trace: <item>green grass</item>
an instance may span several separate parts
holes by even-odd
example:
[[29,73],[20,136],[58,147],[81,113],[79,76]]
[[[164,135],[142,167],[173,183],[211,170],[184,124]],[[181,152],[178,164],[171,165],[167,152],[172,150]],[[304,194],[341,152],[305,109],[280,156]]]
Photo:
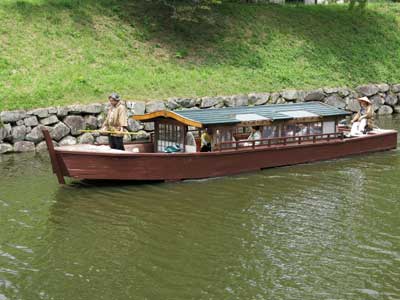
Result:
[[346,6],[333,5],[325,6],[287,6],[247,4],[224,4],[216,7],[213,13],[213,23],[204,22],[196,24],[180,23],[170,19],[161,7],[150,7],[147,1],[114,0],[1,0],[0,8],[0,110],[51,106],[82,102],[104,101],[111,91],[118,91],[124,99],[137,100],[163,99],[169,97],[226,95],[239,93],[277,91],[284,89],[310,89],[323,86],[353,86],[371,82],[400,82],[400,4],[370,4],[364,12],[350,12]]

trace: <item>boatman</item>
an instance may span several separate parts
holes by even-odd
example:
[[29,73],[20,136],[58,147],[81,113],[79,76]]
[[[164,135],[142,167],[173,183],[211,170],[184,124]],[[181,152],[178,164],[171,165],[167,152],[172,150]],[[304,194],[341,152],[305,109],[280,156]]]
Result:
[[[123,132],[127,125],[127,113],[126,108],[121,102],[120,96],[116,93],[112,93],[108,98],[111,105],[106,118],[104,122],[101,130],[104,131]],[[109,145],[111,149],[125,150],[123,143],[123,134],[119,133],[112,133],[108,135],[109,141]]]
[[361,135],[366,133],[367,129],[371,130],[373,127],[373,123],[374,111],[373,106],[370,100],[366,97],[362,97],[357,99],[360,104],[360,109],[359,111],[354,117],[351,121],[352,126],[350,135],[352,136],[356,136]]

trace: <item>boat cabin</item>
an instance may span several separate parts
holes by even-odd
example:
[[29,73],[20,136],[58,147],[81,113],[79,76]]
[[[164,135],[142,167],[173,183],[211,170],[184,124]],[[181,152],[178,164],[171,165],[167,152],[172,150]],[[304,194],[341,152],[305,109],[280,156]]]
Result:
[[[343,133],[338,131],[338,122],[351,113],[320,102],[308,102],[304,103],[296,103],[258,106],[250,107],[237,107],[213,109],[198,109],[171,111],[165,110],[132,117],[138,121],[154,123],[154,134],[152,139],[153,147],[153,152],[200,152],[200,140],[202,132],[208,130],[212,138],[211,151],[220,151],[236,149],[244,149],[294,143],[314,143],[331,139],[343,138]],[[252,129],[258,131],[257,139],[248,139]]]

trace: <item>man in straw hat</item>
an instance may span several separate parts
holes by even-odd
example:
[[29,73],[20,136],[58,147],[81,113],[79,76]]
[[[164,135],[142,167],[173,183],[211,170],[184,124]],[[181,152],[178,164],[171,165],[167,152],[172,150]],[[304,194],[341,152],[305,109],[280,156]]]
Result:
[[352,126],[351,130],[350,135],[353,136],[361,135],[366,133],[367,128],[372,129],[373,125],[373,121],[374,111],[371,101],[366,97],[362,97],[357,99],[360,104],[360,109],[359,111],[354,117],[351,121]]
[[[111,105],[106,118],[102,126],[102,130],[109,131],[122,132],[127,125],[127,112],[125,106],[121,102],[120,96],[116,93],[112,93],[108,98]],[[109,134],[109,144],[111,149],[125,150],[123,143],[123,134]]]

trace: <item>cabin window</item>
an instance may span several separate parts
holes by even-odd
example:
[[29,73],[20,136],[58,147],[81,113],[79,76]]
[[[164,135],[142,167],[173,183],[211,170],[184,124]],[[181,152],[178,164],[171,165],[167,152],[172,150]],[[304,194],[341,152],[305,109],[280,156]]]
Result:
[[297,123],[295,127],[295,135],[298,136],[305,136],[309,135],[310,129],[310,124],[308,123]]
[[324,121],[323,124],[323,133],[326,134],[335,133],[335,122],[333,121]]
[[281,136],[290,137],[295,136],[296,129],[296,125],[294,124],[288,124],[284,126],[283,135]]
[[179,145],[182,150],[183,148],[183,143],[182,145],[183,137],[183,130],[182,126],[174,124],[166,123],[159,123],[158,131],[157,150],[158,152],[162,152],[164,151],[166,147],[171,146]]
[[[233,136],[233,130],[230,128],[220,128],[216,130],[216,134],[214,135],[213,136],[213,144],[218,144],[235,140]],[[222,149],[223,148],[229,148],[233,147],[233,144],[223,144],[225,145],[220,145]]]
[[279,137],[279,127],[277,126],[263,126],[262,129],[262,137],[263,139],[267,139],[272,138]]
[[316,122],[314,123],[310,123],[310,133],[311,135],[315,135],[322,134],[322,122]]

